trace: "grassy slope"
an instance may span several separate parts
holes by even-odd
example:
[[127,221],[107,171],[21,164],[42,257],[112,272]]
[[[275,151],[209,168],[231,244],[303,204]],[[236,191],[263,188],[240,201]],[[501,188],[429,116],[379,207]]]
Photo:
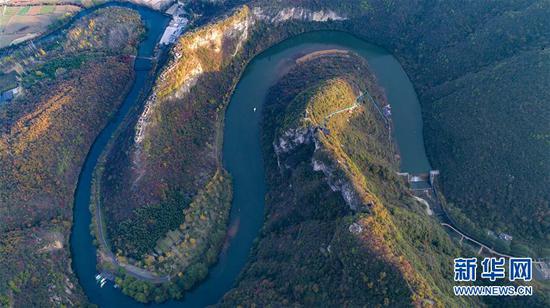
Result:
[[[380,304],[403,306],[430,301],[445,305],[466,305],[448,294],[451,258],[459,252],[439,226],[424,213],[422,207],[414,202],[393,174],[396,164],[393,158],[394,151],[388,142],[386,128],[370,105],[359,107],[353,114],[343,113],[332,118],[329,122],[330,135],[316,134],[322,148],[315,152],[313,144],[305,144],[279,156],[283,168],[279,169],[273,147],[273,141],[289,123],[297,123],[295,114],[304,114],[304,109],[308,108],[308,120],[303,120],[300,125],[315,125],[320,123],[326,114],[353,103],[358,88],[368,88],[380,101],[384,101],[371,76],[365,83],[364,76],[368,76],[366,65],[360,58],[333,57],[317,59],[297,67],[287,75],[271,90],[263,124],[264,130],[263,140],[268,184],[266,223],[252,257],[235,289],[225,296],[222,305],[231,306],[238,304],[313,305],[371,305]],[[331,190],[323,173],[312,170],[312,157],[330,167],[337,176],[351,182],[363,204],[374,204],[368,211],[352,212],[340,194]],[[365,231],[357,236],[349,232],[348,227],[353,221],[362,224]]]
[[[24,95],[0,108],[0,214],[2,218],[1,233],[0,260],[3,265],[0,271],[0,298],[2,302],[22,306],[76,305],[82,301],[83,295],[70,271],[70,256],[67,248],[72,215],[72,198],[81,165],[95,137],[121,102],[131,82],[133,73],[130,63],[118,55],[122,53],[134,53],[142,28],[138,14],[126,9],[108,9],[95,12],[77,23],[64,34],[59,35],[60,44],[49,42],[37,43],[36,52],[31,54],[27,48],[16,49],[9,59],[2,59],[2,68],[9,68],[12,64],[18,70],[18,63],[25,63],[25,70],[21,73]],[[118,31],[127,31],[125,35],[117,37],[109,34]],[[79,57],[80,61],[76,64],[64,60]]]

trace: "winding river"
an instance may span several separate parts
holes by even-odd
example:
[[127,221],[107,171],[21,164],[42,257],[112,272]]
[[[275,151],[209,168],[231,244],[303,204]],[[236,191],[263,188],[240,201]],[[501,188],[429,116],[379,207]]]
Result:
[[[234,284],[239,273],[245,265],[252,245],[263,223],[265,187],[259,124],[262,107],[267,91],[285,69],[292,65],[294,59],[305,53],[319,50],[336,48],[352,50],[367,59],[392,104],[394,124],[394,136],[398,143],[402,159],[401,170],[409,172],[427,172],[430,168],[424,150],[420,107],[412,85],[397,60],[386,51],[348,34],[334,31],[322,31],[309,33],[294,37],[268,49],[250,62],[236,88],[226,113],[224,133],[223,164],[233,177],[234,197],[231,211],[230,226],[237,230],[215,266],[211,268],[208,278],[192,291],[187,293],[182,301],[172,301],[159,305],[166,307],[201,307],[216,303]],[[130,93],[113,119],[97,138],[88,155],[81,173],[75,195],[74,224],[71,239],[71,249],[74,269],[85,292],[91,302],[102,307],[128,307],[141,305],[109,285],[103,288],[99,287],[95,280],[96,271],[96,251],[90,231],[91,214],[89,210],[90,190],[93,170],[107,143],[132,106],[137,102],[140,91],[145,83],[148,72],[136,71],[136,79]],[[148,39],[140,44],[139,55],[150,55],[166,23],[166,17],[146,9],[138,9],[149,28]]]
[[[87,156],[80,174],[75,194],[73,213],[73,226],[70,241],[72,260],[72,267],[78,277],[79,281],[90,301],[102,307],[122,306],[131,305],[135,303],[132,299],[123,295],[119,290],[112,288],[100,288],[95,279],[96,271],[96,248],[93,243],[93,238],[90,233],[91,213],[89,209],[90,199],[90,193],[93,171],[101,154],[115,131],[138,100],[141,92],[148,89],[144,89],[150,71],[135,69],[135,79],[130,91],[117,112],[95,140]],[[146,36],[139,46],[138,51],[139,56],[147,57],[152,56],[158,41],[169,21],[168,17],[156,11],[147,8],[129,4],[119,3],[109,3],[92,9],[83,11],[78,14],[78,18],[85,16],[98,9],[104,7],[116,6],[128,7],[138,11],[148,31]],[[141,65],[136,60],[136,67]]]

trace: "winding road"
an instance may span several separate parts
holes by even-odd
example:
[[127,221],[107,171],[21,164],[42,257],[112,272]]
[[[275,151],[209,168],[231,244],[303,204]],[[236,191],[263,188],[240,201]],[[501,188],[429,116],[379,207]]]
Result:
[[[163,276],[159,276],[152,272],[126,263],[122,263],[118,261],[118,260],[107,244],[106,237],[104,230],[101,206],[100,205],[100,201],[96,202],[95,216],[97,223],[97,237],[100,243],[100,251],[103,252],[103,256],[107,258],[109,262],[118,267],[124,268],[128,274],[136,278],[150,282],[156,284],[158,284],[170,281],[170,275]],[[100,185],[96,185],[97,187]]]
[[[223,165],[233,177],[233,197],[230,222],[240,221],[239,228],[220,257],[218,263],[210,269],[208,278],[194,289],[187,293],[182,301],[171,301],[163,303],[163,307],[202,307],[216,304],[223,295],[233,287],[240,272],[245,266],[254,242],[263,225],[265,194],[265,179],[260,140],[260,123],[262,107],[266,94],[275,81],[283,65],[306,51],[329,49],[339,46],[356,52],[368,60],[394,108],[392,121],[402,157],[401,168],[406,172],[424,172],[430,169],[424,150],[420,107],[413,87],[397,60],[386,51],[348,34],[335,31],[319,31],[299,35],[270,48],[251,60],[236,87],[226,111],[223,129],[223,142],[222,153]],[[121,123],[130,105],[134,104],[138,94],[144,84],[142,72],[137,74],[135,87],[115,119],[100,136],[90,151],[80,176],[75,199],[74,221],[71,242],[73,267],[90,301],[102,307],[136,307],[141,305],[113,287],[100,288],[94,278],[96,272],[96,250],[89,228],[92,215],[89,210],[91,174],[103,149],[116,127]],[[154,276],[137,268],[127,267],[127,271],[135,277],[153,282],[167,281],[169,277]],[[100,209],[95,213],[98,224],[98,235],[101,244],[107,248]],[[155,44],[163,31],[158,31],[151,35],[149,44]],[[153,28],[159,23],[158,17],[149,16]],[[121,268],[113,253],[109,252],[108,256]],[[150,57],[152,52],[141,52],[140,56]],[[353,106],[344,108],[341,112],[355,108],[359,98]],[[259,112],[251,112],[256,106]],[[379,107],[372,101],[380,112]]]
[[357,97],[356,97],[355,101],[353,105],[333,112],[324,117],[323,126],[324,127],[326,127],[326,125],[329,119],[333,116],[340,113],[348,111],[351,111],[359,107],[360,105],[359,100],[365,95],[363,94],[362,94]]
[[[479,246],[478,254],[481,254],[482,250],[484,249],[491,254],[507,258],[513,258],[519,256],[514,256],[504,253],[498,251],[486,244],[485,244],[480,240],[468,235],[458,227],[458,224],[456,224],[447,212],[444,207],[435,188],[430,185],[430,188],[425,188],[420,190],[414,191],[413,189],[413,196],[427,203],[430,203],[424,199],[414,194],[426,190],[431,190],[435,198],[429,198],[432,202],[434,211],[438,213],[437,215],[433,215],[434,218],[439,220],[441,225],[447,228],[451,231],[461,236],[460,244],[465,239]],[[534,264],[545,264],[550,258],[540,258],[532,260]]]

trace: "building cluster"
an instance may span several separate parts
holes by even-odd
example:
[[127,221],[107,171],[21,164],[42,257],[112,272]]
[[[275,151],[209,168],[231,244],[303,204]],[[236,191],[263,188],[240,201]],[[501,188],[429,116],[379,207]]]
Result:
[[164,44],[166,45],[174,43],[181,34],[183,33],[189,22],[185,15],[184,5],[180,3],[175,3],[165,12],[173,17],[172,18],[169,24],[166,28],[160,40],[160,44]]

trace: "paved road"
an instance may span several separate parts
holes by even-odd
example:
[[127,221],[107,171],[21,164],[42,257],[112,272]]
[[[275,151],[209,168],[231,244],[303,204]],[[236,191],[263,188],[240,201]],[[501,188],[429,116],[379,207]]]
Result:
[[324,122],[326,122],[333,116],[340,113],[353,110],[361,105],[359,104],[358,100],[363,96],[358,96],[355,101],[353,105],[339,110],[333,112],[326,116],[325,115]]
[[170,281],[170,275],[163,276],[159,276],[147,270],[139,268],[130,264],[120,263],[107,244],[105,235],[103,231],[103,224],[102,213],[99,200],[96,203],[96,212],[97,234],[102,250],[110,260],[112,264],[125,269],[128,274],[136,278],[158,284]]
[[[434,193],[434,199],[430,198],[434,203],[433,210],[439,214],[434,216],[439,220],[441,225],[460,235],[462,237],[474,243],[480,247],[480,248],[484,249],[490,253],[499,256],[508,258],[515,257],[498,251],[484,243],[480,240],[468,235],[457,226],[450,217],[444,208],[439,200],[439,196],[433,187],[428,188]],[[545,263],[548,258],[541,258],[533,260],[533,264],[541,264]]]
[[325,127],[329,119],[333,116],[340,113],[353,110],[356,108],[358,108],[360,105],[360,101],[368,92],[364,93],[366,94],[362,94],[356,97],[355,101],[353,105],[333,112],[324,117],[322,126]]

